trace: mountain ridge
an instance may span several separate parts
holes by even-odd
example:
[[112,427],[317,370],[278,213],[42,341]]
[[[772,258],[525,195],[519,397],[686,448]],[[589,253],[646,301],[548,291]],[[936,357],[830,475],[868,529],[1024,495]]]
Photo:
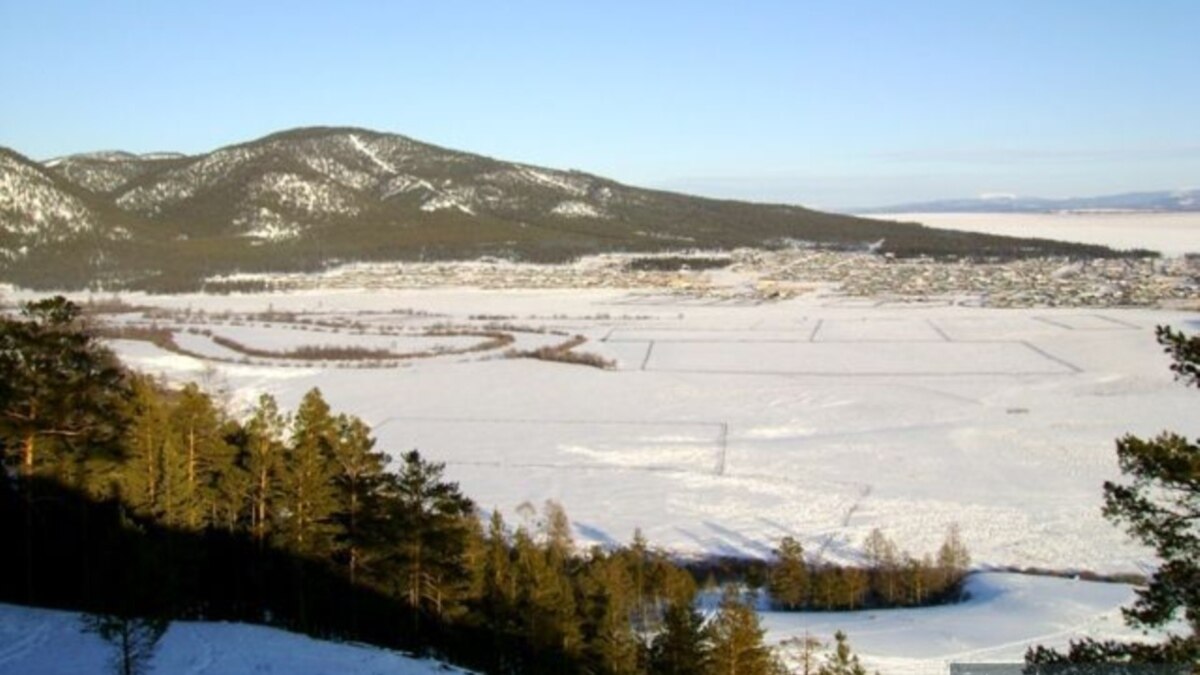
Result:
[[1126,192],[1086,197],[1048,198],[1011,195],[992,195],[969,198],[934,200],[868,208],[846,209],[841,212],[859,214],[912,213],[1040,213],[1063,212],[1200,212],[1200,189],[1166,190]]
[[284,130],[198,154],[104,152],[69,155],[38,163],[8,149],[0,166],[0,280],[37,287],[96,285],[167,290],[195,289],[209,276],[241,271],[315,271],[340,262],[476,258],[484,255],[535,262],[561,262],[588,254],[617,251],[642,252],[696,248],[776,247],[797,244],[856,249],[883,240],[880,251],[896,255],[999,256],[1050,254],[1112,256],[1108,249],[935,230],[912,223],[891,223],[816,211],[797,206],[713,199],[626,185],[595,174],[512,162],[441,147],[405,136],[355,127],[304,127]]

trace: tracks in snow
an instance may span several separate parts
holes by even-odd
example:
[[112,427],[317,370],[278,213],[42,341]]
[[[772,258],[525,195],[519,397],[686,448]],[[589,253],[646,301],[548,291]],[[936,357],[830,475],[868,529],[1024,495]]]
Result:
[[49,621],[39,621],[36,625],[25,631],[23,635],[12,642],[0,646],[0,666],[20,662],[38,650],[49,641],[51,629]]

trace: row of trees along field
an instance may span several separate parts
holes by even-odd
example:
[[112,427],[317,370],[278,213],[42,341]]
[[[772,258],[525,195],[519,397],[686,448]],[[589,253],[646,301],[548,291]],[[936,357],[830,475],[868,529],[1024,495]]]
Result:
[[788,610],[853,610],[868,607],[888,607],[917,606],[956,601],[962,597],[962,585],[971,560],[956,526],[951,527],[935,558],[928,553],[919,559],[902,550],[878,529],[873,530],[864,542],[867,567],[844,566],[827,563],[812,564],[806,560],[800,543],[791,537],[784,537],[776,553],[776,560],[769,570],[770,597],[777,608]]
[[[260,621],[310,633],[405,648],[494,673],[775,673],[781,667],[764,644],[756,613],[732,583],[707,620],[697,610],[697,576],[640,537],[617,549],[576,549],[567,515],[556,502],[525,510],[523,524],[511,529],[496,510],[485,520],[456,484],[443,479],[443,467],[410,450],[393,462],[375,446],[369,427],[355,416],[335,413],[314,388],[289,415],[265,394],[241,421],[193,383],[178,390],[123,368],[87,327],[75,305],[57,298],[26,305],[22,318],[5,318],[0,326],[0,442],[8,467],[1,482],[3,540],[16,543],[0,579],[1,598],[115,616]],[[785,539],[766,576],[773,600],[780,607],[833,609],[927,603],[956,596],[967,564],[966,552],[953,531],[936,559],[914,560],[876,531],[867,542],[870,564],[866,569],[809,563],[795,540]]]

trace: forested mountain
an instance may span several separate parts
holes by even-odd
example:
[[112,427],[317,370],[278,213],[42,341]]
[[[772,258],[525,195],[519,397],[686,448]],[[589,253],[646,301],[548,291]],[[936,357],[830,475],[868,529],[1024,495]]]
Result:
[[0,279],[30,286],[72,287],[90,284],[167,289],[197,287],[204,276],[235,271],[312,270],[341,261],[441,259],[466,259],[487,255],[531,261],[561,261],[597,252],[776,246],[799,242],[852,249],[883,240],[880,250],[901,255],[1025,255],[1054,252],[1079,255],[1112,254],[1101,248],[953,232],[812,211],[801,207],[710,199],[631,187],[591,174],[534,167],[441,148],[398,135],[351,128],[301,128],[194,156],[109,152],[63,157],[40,164],[9,150],[0,150]]

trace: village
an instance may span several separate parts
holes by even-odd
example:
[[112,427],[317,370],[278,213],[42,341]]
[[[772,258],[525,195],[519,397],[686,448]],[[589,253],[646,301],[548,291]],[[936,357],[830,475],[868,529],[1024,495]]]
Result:
[[[1157,307],[1183,310],[1200,308],[1200,258],[1189,256],[1169,258],[1122,258],[1075,260],[1060,258],[1035,258],[994,262],[936,260],[928,258],[901,259],[875,253],[795,248],[777,251],[740,249],[729,252],[695,252],[664,254],[604,254],[563,265],[527,264],[492,258],[463,262],[360,263],[337,266],[319,274],[241,274],[212,280],[218,284],[253,284],[263,290],[282,291],[348,289],[419,289],[453,287],[492,289],[560,289],[607,288],[649,290],[722,301],[766,302],[816,293],[879,301],[932,302],[996,308],[1061,307]],[[674,263],[674,269],[653,269],[654,265],[637,264],[657,260]]]

